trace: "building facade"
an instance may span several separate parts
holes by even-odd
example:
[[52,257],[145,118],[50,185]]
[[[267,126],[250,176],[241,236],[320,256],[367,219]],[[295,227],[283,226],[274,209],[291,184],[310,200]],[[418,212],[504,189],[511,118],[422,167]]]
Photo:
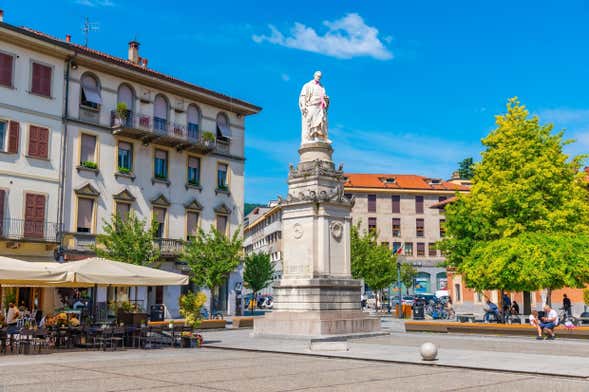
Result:
[[[124,217],[131,211],[146,221],[156,220],[158,225],[157,245],[160,249],[163,269],[178,272],[187,270],[177,258],[184,242],[200,227],[207,231],[211,226],[229,235],[239,229],[243,214],[245,117],[262,110],[257,106],[154,71],[139,54],[139,42],[129,42],[127,58],[119,58],[73,43],[68,36],[63,40],[35,31],[0,23],[0,79],[0,128],[6,150],[0,156],[0,192],[4,205],[1,209],[3,226],[23,233],[3,237],[20,237],[31,251],[23,252],[24,246],[12,246],[25,257],[34,256],[32,248],[42,250],[39,255],[48,258],[55,252],[66,261],[91,256],[97,235],[103,233],[103,226],[116,214]],[[146,307],[156,303],[165,303],[171,316],[177,316],[180,287],[140,288],[137,299]],[[215,297],[220,299],[215,309],[232,313],[235,305],[234,287],[242,280],[236,272]],[[121,293],[113,289],[99,291],[97,301],[115,301]],[[0,251],[13,256],[16,250],[2,246]],[[18,122],[18,149],[14,147],[16,126]]]
[[[248,214],[244,221],[244,252],[246,256],[250,254],[263,252],[268,254],[274,266],[274,281],[279,280],[282,276],[282,215],[281,210],[277,202],[272,201],[265,207],[257,207]],[[272,285],[270,285],[262,291],[261,294],[272,294]]]
[[347,196],[355,199],[352,215],[353,225],[359,224],[361,231],[376,230],[379,244],[389,247],[403,263],[409,263],[416,267],[418,274],[414,281],[413,287],[403,288],[404,292],[433,293],[438,290],[448,289],[446,269],[440,265],[445,260],[434,244],[444,236],[444,216],[443,209],[430,208],[436,204],[454,196],[459,192],[469,192],[468,186],[438,179],[415,175],[381,174],[364,174],[350,173],[345,175],[344,191]]

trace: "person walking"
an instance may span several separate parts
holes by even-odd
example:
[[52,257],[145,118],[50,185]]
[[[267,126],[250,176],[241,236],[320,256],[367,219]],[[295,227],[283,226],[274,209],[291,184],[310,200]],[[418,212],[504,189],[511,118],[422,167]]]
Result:
[[20,315],[19,311],[15,304],[11,302],[9,306],[6,318],[7,330],[7,334],[10,335],[10,345],[11,353],[14,349],[14,335],[18,333],[17,324],[18,319]]
[[565,312],[568,316],[572,316],[572,309],[571,302],[566,293],[563,296],[563,308]]

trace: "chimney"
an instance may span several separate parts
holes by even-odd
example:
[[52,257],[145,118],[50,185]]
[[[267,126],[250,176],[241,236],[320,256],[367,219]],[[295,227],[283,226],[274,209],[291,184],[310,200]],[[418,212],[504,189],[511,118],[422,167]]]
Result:
[[128,60],[135,64],[139,64],[139,56],[138,52],[140,43],[134,40],[129,42],[128,51]]
[[147,68],[148,63],[148,59],[146,58],[141,58],[142,64],[143,67],[146,68]]
[[0,9],[0,22],[3,22],[4,20],[4,11]]
[[69,43],[71,42],[71,36],[72,35],[68,34],[66,36],[66,42]]

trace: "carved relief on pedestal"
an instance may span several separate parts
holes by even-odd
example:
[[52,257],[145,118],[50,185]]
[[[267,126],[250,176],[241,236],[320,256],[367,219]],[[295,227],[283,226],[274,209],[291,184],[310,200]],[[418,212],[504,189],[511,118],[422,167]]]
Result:
[[335,240],[339,242],[342,238],[344,229],[343,223],[335,221],[337,222],[332,222],[330,225],[330,231],[332,236]]
[[304,234],[303,229],[301,224],[297,223],[293,225],[293,235],[295,239],[299,239],[302,238],[303,234]]

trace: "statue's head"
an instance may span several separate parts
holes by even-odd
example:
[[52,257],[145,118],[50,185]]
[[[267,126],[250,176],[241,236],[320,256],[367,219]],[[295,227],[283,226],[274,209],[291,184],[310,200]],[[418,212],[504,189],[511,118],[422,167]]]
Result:
[[314,79],[317,83],[318,82],[321,80],[322,75],[321,71],[316,71],[314,74]]

